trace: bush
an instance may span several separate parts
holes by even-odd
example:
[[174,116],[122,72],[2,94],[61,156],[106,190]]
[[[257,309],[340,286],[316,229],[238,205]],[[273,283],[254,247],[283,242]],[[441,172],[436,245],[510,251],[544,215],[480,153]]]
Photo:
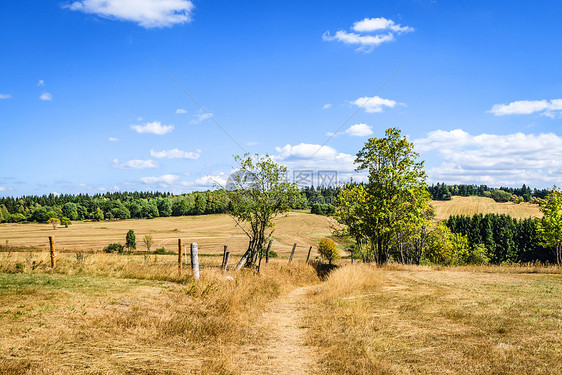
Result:
[[109,253],[117,252],[119,253],[123,253],[124,249],[124,246],[118,243],[112,243],[107,246],[107,247],[103,249],[104,252]]
[[164,249],[166,248],[162,247],[160,248],[158,248],[151,253],[153,254],[160,255],[164,255],[169,253]]
[[341,255],[339,251],[335,242],[331,240],[326,238],[322,238],[319,242],[318,251],[323,259],[328,260],[330,265],[333,260],[337,260],[341,258]]
[[136,248],[136,237],[134,232],[132,229],[128,231],[126,235],[126,244],[125,246],[128,250],[129,251],[135,250]]
[[269,252],[269,258],[278,258],[278,254],[275,251],[271,250]]

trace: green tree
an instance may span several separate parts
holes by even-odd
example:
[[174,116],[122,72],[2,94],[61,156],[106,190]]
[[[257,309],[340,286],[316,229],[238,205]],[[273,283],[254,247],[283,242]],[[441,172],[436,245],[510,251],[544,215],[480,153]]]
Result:
[[52,217],[47,220],[47,223],[52,225],[54,230],[55,229],[56,229],[59,224],[61,223],[59,219],[57,218]]
[[554,249],[555,262],[559,265],[562,264],[562,193],[560,189],[554,187],[546,197],[543,203],[541,204],[540,209],[543,214],[543,218],[539,222],[537,226],[538,233],[542,246],[550,247]]
[[[273,218],[290,210],[301,197],[300,192],[295,184],[289,182],[284,178],[287,168],[274,162],[269,155],[262,156],[245,154],[243,157],[235,156],[235,160],[241,167],[239,171],[231,175],[229,181],[231,202],[228,213],[238,222],[249,239],[248,249],[238,264],[237,269],[245,265],[250,266],[256,263],[258,256],[263,249],[264,243],[269,240],[272,234]],[[242,223],[247,224],[245,229]]]
[[132,229],[128,231],[126,235],[126,242],[125,246],[128,250],[129,252],[136,249],[136,237],[134,232]]
[[333,240],[325,238],[319,239],[318,251],[323,259],[328,260],[329,264],[332,264],[332,261],[340,259],[341,255],[338,249],[336,244]]
[[72,202],[68,202],[64,204],[62,208],[62,212],[63,216],[68,218],[71,220],[77,220],[78,218],[78,209],[76,204]]
[[72,224],[71,220],[70,219],[66,217],[62,217],[60,221],[61,225],[64,225],[67,229],[68,227],[68,226]]
[[95,221],[99,221],[104,220],[104,214],[101,208],[97,207],[95,211],[92,216],[92,219]]
[[168,198],[158,198],[157,201],[157,206],[158,212],[160,217],[168,217],[172,215],[172,204]]
[[150,235],[148,234],[144,236],[143,240],[147,248],[147,252],[150,252],[150,249],[153,244],[153,237]]
[[358,153],[355,161],[358,171],[368,170],[368,183],[365,187],[354,185],[344,188],[342,192],[344,198],[338,201],[338,217],[341,223],[347,226],[352,234],[367,237],[369,245],[363,258],[368,261],[375,261],[380,264],[387,262],[392,244],[396,242],[397,233],[414,233],[422,229],[428,215],[430,197],[425,179],[426,175],[423,169],[423,162],[417,161],[419,155],[414,152],[413,144],[403,137],[397,128],[386,129],[384,138],[370,138]]

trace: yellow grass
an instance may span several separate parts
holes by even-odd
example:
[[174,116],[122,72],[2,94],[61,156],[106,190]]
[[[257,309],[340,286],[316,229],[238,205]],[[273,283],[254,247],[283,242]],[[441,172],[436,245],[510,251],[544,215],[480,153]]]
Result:
[[[501,269],[502,273],[482,272],[484,267],[462,270],[453,268],[438,270],[428,267],[394,267],[378,269],[363,265],[354,265],[336,271],[314,297],[315,307],[308,317],[313,330],[309,343],[324,348],[323,368],[326,373],[337,374],[561,374],[562,370],[562,280],[559,274],[530,274]],[[337,289],[355,275],[360,278],[352,288]],[[560,268],[553,268],[549,271],[559,272]]]
[[461,215],[472,216],[476,214],[486,214],[491,213],[502,214],[506,214],[518,219],[533,217],[540,218],[542,215],[537,204],[524,203],[516,204],[509,202],[503,203],[499,203],[490,198],[480,197],[472,197],[453,196],[451,201],[432,201],[431,204],[435,209],[436,219],[441,220],[446,220],[449,216],[456,215]]
[[[215,215],[193,216],[162,218],[147,220],[103,221],[99,222],[75,222],[68,228],[60,227],[55,230],[48,224],[0,224],[0,245],[4,245],[8,239],[8,245],[17,248],[25,248],[48,249],[48,236],[55,236],[57,249],[75,251],[99,251],[109,244],[115,242],[124,244],[127,231],[132,228],[135,232],[138,251],[147,249],[141,239],[147,234],[153,235],[154,243],[152,250],[163,247],[170,251],[177,251],[177,241],[180,237],[186,245],[196,241],[202,254],[223,254],[223,245],[227,245],[232,254],[240,254],[245,251],[248,243],[247,237],[228,215]],[[273,250],[286,257],[290,252],[294,243],[298,244],[296,251],[296,258],[306,257],[309,246],[316,246],[321,237],[329,236],[335,223],[332,218],[301,212],[292,212],[285,216],[275,219]]]
[[[84,260],[79,260],[72,254],[61,254],[55,273],[45,270],[46,254],[21,253],[1,254],[0,266],[0,373],[19,374],[116,374],[131,373],[140,374],[231,373],[237,369],[232,360],[233,352],[239,344],[253,337],[252,324],[267,303],[297,286],[313,283],[318,280],[312,267],[303,264],[274,261],[263,266],[261,275],[247,269],[237,273],[224,273],[209,263],[201,271],[201,279],[195,282],[188,274],[180,279],[177,275],[177,265],[171,256],[159,256],[155,262],[144,263],[144,257],[108,254],[88,254]],[[24,264],[24,273],[6,273],[15,271],[17,262]],[[42,265],[33,270],[33,261]]]

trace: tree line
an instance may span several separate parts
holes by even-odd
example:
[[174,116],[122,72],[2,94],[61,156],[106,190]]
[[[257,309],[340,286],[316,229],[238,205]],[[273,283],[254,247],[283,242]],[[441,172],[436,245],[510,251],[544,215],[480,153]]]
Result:
[[540,199],[544,199],[549,193],[549,189],[532,189],[524,184],[519,188],[505,187],[493,188],[486,185],[462,184],[458,184],[448,185],[444,183],[437,183],[428,187],[428,190],[431,195],[433,200],[449,200],[454,196],[477,196],[491,198],[498,202],[506,202],[511,201],[515,203],[528,202],[537,203]]

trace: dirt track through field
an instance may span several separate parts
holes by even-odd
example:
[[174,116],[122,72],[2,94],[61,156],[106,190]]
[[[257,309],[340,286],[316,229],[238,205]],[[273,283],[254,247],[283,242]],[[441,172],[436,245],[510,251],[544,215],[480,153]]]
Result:
[[256,342],[249,342],[242,346],[236,356],[236,362],[240,367],[239,374],[318,374],[319,365],[317,349],[306,345],[306,339],[308,331],[304,318],[307,307],[307,293],[313,286],[297,288],[287,295],[283,296],[269,304],[256,323],[256,329],[264,336]]

